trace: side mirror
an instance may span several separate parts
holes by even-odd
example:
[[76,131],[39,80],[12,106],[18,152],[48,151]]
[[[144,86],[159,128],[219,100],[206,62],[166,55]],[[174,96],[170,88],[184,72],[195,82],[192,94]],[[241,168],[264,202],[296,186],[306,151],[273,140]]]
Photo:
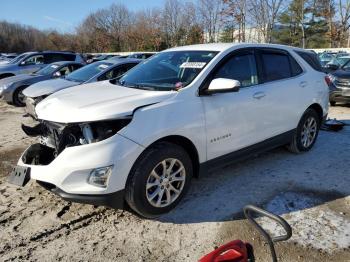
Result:
[[58,71],[54,73],[53,76],[53,77],[57,78],[61,77],[61,73]]
[[218,79],[213,79],[209,85],[208,89],[206,91],[207,94],[221,93],[234,92],[238,92],[240,88],[240,83],[238,80],[234,80],[225,78],[216,78]]
[[326,67],[327,68],[331,70],[337,70],[339,67],[339,65],[333,64],[327,64]]

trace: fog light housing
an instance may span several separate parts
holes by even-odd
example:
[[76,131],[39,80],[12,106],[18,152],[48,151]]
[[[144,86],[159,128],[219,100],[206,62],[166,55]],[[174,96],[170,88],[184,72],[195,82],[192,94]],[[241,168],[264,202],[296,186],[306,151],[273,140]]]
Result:
[[89,175],[88,183],[95,186],[106,188],[108,184],[109,178],[112,172],[113,166],[113,165],[111,166],[104,167],[93,169],[90,173],[90,177]]

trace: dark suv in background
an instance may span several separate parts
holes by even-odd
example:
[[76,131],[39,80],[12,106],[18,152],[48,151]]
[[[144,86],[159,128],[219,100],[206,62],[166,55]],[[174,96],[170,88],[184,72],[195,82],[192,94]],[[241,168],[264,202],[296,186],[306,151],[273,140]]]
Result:
[[85,63],[85,62],[81,55],[73,52],[49,51],[44,51],[40,52],[30,52],[23,54],[18,57],[20,59],[15,59],[10,62],[6,64],[0,65],[0,79],[21,74],[28,74],[33,73],[52,63],[62,61],[73,61],[81,63]]

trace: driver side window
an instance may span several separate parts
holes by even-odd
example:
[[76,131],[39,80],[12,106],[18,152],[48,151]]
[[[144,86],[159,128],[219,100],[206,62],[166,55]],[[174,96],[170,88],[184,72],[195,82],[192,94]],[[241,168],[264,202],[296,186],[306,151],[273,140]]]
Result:
[[67,66],[65,66],[59,70],[61,76],[64,76],[70,73],[69,67]]
[[215,73],[214,78],[225,78],[240,81],[241,87],[245,87],[252,86],[258,84],[258,78],[257,71],[256,62],[254,54],[249,53],[240,54],[234,55],[225,62]]
[[25,60],[24,61],[24,65],[39,65],[44,64],[44,56],[42,55],[35,55],[30,57]]

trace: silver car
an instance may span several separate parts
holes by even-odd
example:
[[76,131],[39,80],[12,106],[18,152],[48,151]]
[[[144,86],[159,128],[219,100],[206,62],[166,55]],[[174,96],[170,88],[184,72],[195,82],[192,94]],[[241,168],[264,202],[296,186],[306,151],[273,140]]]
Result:
[[22,74],[28,74],[33,73],[52,63],[60,61],[73,61],[81,63],[85,63],[84,59],[78,54],[70,52],[48,51],[41,52],[30,52],[20,55],[8,63],[4,64],[0,64],[0,79],[17,75]]
[[139,63],[144,60],[136,59],[122,59],[120,60],[111,60],[95,62],[91,64],[85,66],[68,75],[64,78],[49,80],[40,82],[36,84],[30,86],[22,91],[25,97],[26,106],[26,110],[29,115],[36,117],[35,112],[35,105],[48,96],[60,90],[79,85],[84,84],[107,80],[116,78],[122,75],[130,69]]
[[53,63],[36,72],[32,74],[22,74],[2,79],[0,79],[0,97],[8,103],[13,104],[16,106],[24,106],[24,96],[22,92],[24,89],[33,84],[46,80],[63,77],[68,74],[82,67],[83,64],[75,62],[65,61]]

